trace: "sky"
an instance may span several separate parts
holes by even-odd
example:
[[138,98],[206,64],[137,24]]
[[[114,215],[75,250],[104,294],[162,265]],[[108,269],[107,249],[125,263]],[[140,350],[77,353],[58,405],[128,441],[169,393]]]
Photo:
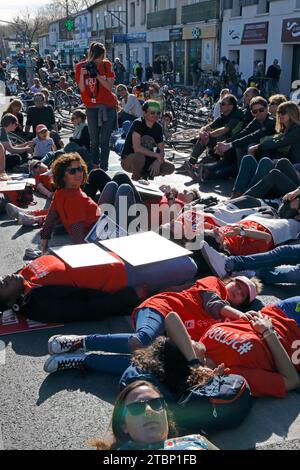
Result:
[[[31,10],[35,8],[43,6],[46,2],[42,0],[0,0],[0,19],[2,20],[9,21],[16,17],[19,12],[27,8],[27,7]],[[0,25],[1,27],[1,22]]]

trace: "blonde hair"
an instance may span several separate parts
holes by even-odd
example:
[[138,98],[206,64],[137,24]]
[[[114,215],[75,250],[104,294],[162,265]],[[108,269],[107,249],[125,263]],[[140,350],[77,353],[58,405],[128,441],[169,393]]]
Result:
[[22,109],[22,102],[18,99],[13,99],[9,104],[7,108],[3,113],[3,115],[4,115],[8,113],[13,114],[13,106],[17,106],[21,109],[20,110]]
[[[293,101],[287,101],[280,104],[277,109],[276,127],[276,131],[280,133],[283,133],[287,131],[289,127],[293,124],[300,124],[300,110],[297,104]],[[280,122],[279,115],[281,112],[286,113],[289,117],[290,122],[287,126],[287,127]]]

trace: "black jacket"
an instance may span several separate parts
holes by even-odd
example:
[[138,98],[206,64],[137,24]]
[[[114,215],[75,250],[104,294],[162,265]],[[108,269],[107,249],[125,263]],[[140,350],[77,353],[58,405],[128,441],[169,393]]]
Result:
[[261,139],[266,136],[271,136],[275,134],[275,126],[276,122],[274,118],[269,114],[266,118],[263,123],[258,123],[257,119],[253,119],[243,130],[234,136],[228,139],[227,142],[232,142],[233,148],[242,147],[247,147],[252,144],[252,145],[260,143]]
[[80,138],[76,138],[70,137],[70,142],[73,142],[77,144],[81,147],[85,147],[89,152],[90,150],[90,137],[88,127],[89,126],[85,125],[81,133]]
[[300,162],[300,124],[292,124],[286,133],[275,134],[274,136],[266,139],[259,145],[259,149],[260,153],[264,156],[268,156],[276,158],[280,158],[285,157],[290,159],[291,163],[295,164]]

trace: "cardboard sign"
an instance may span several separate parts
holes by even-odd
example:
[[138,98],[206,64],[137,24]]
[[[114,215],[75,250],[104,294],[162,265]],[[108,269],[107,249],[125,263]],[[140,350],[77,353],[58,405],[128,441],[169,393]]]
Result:
[[127,236],[99,242],[102,245],[119,256],[133,266],[138,266],[181,257],[190,255],[192,252],[184,248],[151,231]]
[[146,185],[138,182],[139,181],[133,181],[135,187],[138,192],[142,194],[146,194],[155,196],[160,197],[161,197],[165,194],[157,188],[154,184],[150,184],[152,183]]
[[26,184],[35,185],[35,179],[33,178],[29,178],[27,174],[20,174],[14,173],[9,175],[10,180],[4,181],[0,181],[0,192],[19,191],[23,191],[25,188]]
[[34,321],[17,314],[10,310],[6,310],[0,317],[0,336],[31,331],[52,328],[56,327],[65,326],[63,324],[53,323],[42,323]]
[[127,236],[127,232],[116,224],[114,221],[105,214],[102,215],[95,224],[91,230],[85,238],[86,243],[96,243],[97,241],[110,239],[119,236]]
[[73,245],[69,245],[55,248],[50,248],[50,250],[72,268],[77,268],[91,266],[95,266],[115,263],[119,263],[119,261],[107,252],[100,247],[92,243],[88,244],[84,243],[84,244]]

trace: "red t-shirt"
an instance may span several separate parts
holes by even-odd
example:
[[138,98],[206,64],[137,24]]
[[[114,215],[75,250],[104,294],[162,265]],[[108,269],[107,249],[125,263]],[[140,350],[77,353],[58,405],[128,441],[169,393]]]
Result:
[[[149,226],[153,230],[161,225],[170,221],[169,215],[171,212],[168,200],[166,196],[162,196],[161,198],[150,198],[145,200],[144,203],[147,208],[148,212],[148,222]],[[172,200],[171,208],[174,204],[175,208],[175,217],[177,212],[184,207],[184,203],[180,200],[176,198],[173,202]],[[157,214],[155,211],[155,206],[157,206]],[[166,214],[166,220],[164,220],[164,214]]]
[[[117,106],[117,99],[115,95],[110,91],[103,86],[101,86],[97,78],[90,78],[87,72],[84,76],[85,89],[81,94],[82,100],[86,107],[92,107],[98,104],[103,104],[109,106],[107,107],[116,108]],[[105,59],[102,63],[98,64],[98,70],[101,77],[106,76],[106,78],[115,78],[115,74],[112,70],[111,62],[109,60]],[[88,62],[84,61],[77,64],[75,70],[75,80],[79,85],[80,77],[80,71],[83,66]]]
[[44,173],[39,175],[37,175],[35,176],[35,180],[36,188],[40,183],[44,185],[49,191],[53,191],[53,179],[51,175],[48,171]]
[[100,214],[100,209],[98,205],[80,189],[59,189],[55,191],[54,196],[49,211],[52,210],[58,214],[60,219],[66,230],[70,233],[70,226],[82,222],[84,223],[84,232],[87,234],[99,218]]
[[[269,240],[260,240],[250,237],[237,235],[233,237],[224,237],[224,247],[228,250],[231,255],[248,255],[257,253],[261,253],[269,251],[274,248],[273,239]],[[238,225],[247,229],[252,229],[267,233],[272,235],[270,231],[257,222],[249,220],[241,221],[236,225]],[[226,232],[231,230],[231,226],[224,226],[219,229],[219,232],[226,235]]]
[[48,255],[42,256],[31,262],[19,272],[25,279],[25,294],[33,288],[37,286],[58,285],[69,285],[81,288],[87,288],[96,289],[107,292],[114,292],[126,287],[126,272],[124,262],[113,253],[109,253],[119,261],[118,263],[77,268],[72,268],[56,256]]
[[[252,394],[256,396],[272,396],[282,398],[286,396],[284,381],[282,375],[277,372],[274,360],[270,350],[267,345],[266,341],[260,338],[254,330],[249,322],[245,320],[237,320],[233,322],[224,322],[212,326],[205,332],[200,341],[206,346],[207,356],[211,358],[216,364],[224,363],[226,367],[230,368],[231,373],[239,374],[245,377],[249,384]],[[280,338],[281,343],[291,358],[295,351],[292,347],[293,342],[300,339],[300,329],[294,320],[288,318],[283,311],[273,304],[261,310],[262,314],[268,315],[272,320],[273,325]],[[294,366],[300,372],[300,364]]]
[[176,292],[168,292],[160,293],[146,300],[133,311],[133,318],[134,324],[136,313],[142,308],[153,308],[164,316],[174,310],[180,317],[184,323],[190,335],[193,340],[198,340],[207,328],[213,324],[220,321],[213,318],[204,310],[201,297],[198,293],[207,291],[214,292],[223,300],[227,300],[227,292],[224,283],[216,277],[210,276],[197,281],[191,288],[178,293]]

